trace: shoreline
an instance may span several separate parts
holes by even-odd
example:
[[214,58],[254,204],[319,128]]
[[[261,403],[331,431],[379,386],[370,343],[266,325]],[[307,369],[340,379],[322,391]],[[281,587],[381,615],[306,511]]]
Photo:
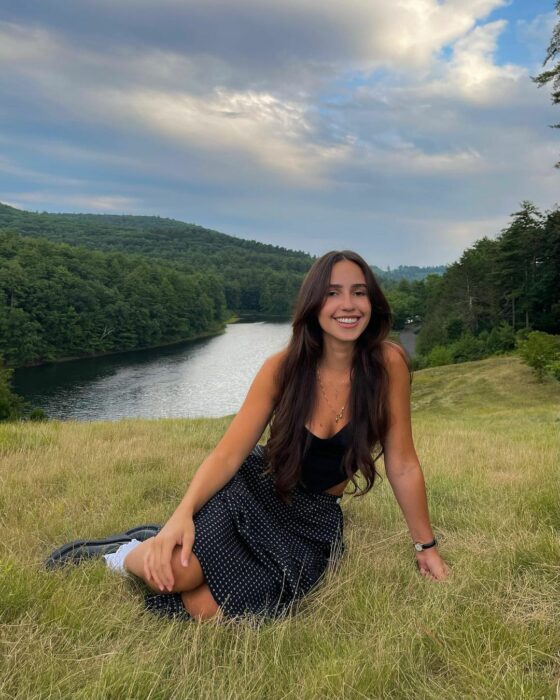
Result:
[[77,361],[107,357],[151,350],[168,347],[216,336],[223,334],[226,330],[226,326],[239,320],[237,317],[232,317],[224,322],[222,327],[215,329],[189,337],[155,345],[144,346],[122,350],[116,350],[108,352],[98,353],[53,359],[47,361],[17,366],[9,366],[8,368],[16,372],[23,370]]

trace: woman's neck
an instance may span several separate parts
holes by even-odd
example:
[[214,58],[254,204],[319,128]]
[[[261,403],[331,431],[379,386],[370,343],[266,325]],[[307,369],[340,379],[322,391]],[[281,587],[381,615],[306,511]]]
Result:
[[344,343],[338,343],[330,338],[324,338],[323,352],[318,364],[321,370],[337,374],[343,374],[349,372],[351,368],[354,349],[354,344],[346,342]]

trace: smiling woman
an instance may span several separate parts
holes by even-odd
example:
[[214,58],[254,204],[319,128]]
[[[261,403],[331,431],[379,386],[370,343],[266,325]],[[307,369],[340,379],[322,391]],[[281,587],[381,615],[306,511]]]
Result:
[[[199,467],[181,503],[163,528],[141,526],[99,541],[78,540],[56,550],[46,562],[51,567],[103,553],[110,569],[141,578],[152,591],[145,599],[150,612],[181,618],[237,617],[252,614],[274,618],[288,614],[296,603],[319,584],[329,566],[344,554],[342,497],[350,480],[355,488],[351,495],[364,495],[371,489],[376,475],[375,461],[384,453],[386,473],[409,527],[420,573],[430,579],[444,579],[449,571],[437,550],[429,520],[424,481],[412,439],[410,419],[410,374],[404,352],[386,340],[392,320],[388,303],[367,263],[353,251],[333,251],[316,260],[302,283],[294,313],[292,337],[286,349],[268,358],[256,375],[243,404],[219,443]],[[257,444],[269,423],[271,435],[266,445]],[[358,470],[365,479],[366,489],[359,488],[354,476]]]

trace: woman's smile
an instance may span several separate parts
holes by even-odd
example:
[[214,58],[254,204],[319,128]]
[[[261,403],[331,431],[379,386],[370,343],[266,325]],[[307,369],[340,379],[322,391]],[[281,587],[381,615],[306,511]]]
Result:
[[357,326],[359,322],[360,318],[359,316],[345,316],[341,317],[335,317],[334,319],[341,327],[348,328],[353,328]]

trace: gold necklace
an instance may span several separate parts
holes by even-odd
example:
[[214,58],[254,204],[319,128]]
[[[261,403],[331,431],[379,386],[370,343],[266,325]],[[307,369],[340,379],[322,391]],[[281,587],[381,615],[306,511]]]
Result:
[[317,376],[320,388],[323,396],[327,404],[331,410],[335,415],[335,423],[337,424],[342,419],[345,408],[344,404],[338,413],[335,408],[334,410],[331,404],[327,397],[321,378],[320,372],[317,367]]

